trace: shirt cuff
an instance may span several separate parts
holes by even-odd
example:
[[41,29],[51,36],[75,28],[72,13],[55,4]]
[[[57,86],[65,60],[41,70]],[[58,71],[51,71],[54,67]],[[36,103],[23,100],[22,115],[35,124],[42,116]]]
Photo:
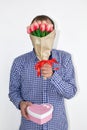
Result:
[[20,102],[24,100],[20,98],[19,100],[18,98],[14,104],[20,111]]
[[59,83],[62,79],[58,72],[59,71],[55,71],[51,77],[50,80],[51,83],[55,85],[55,84]]

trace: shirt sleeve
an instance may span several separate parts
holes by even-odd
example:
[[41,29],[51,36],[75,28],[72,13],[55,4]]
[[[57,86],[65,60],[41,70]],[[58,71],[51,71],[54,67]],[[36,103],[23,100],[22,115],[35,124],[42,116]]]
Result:
[[12,101],[14,105],[19,109],[20,109],[19,104],[23,99],[22,100],[21,93],[20,89],[21,87],[20,72],[20,66],[16,59],[13,61],[13,62],[10,73],[9,89],[9,95],[8,93],[11,103]]
[[65,73],[64,76],[61,76],[59,72],[59,70],[55,71],[53,75],[50,79],[50,84],[55,87],[55,88],[58,93],[59,94],[65,98],[69,99],[73,97],[76,93],[77,90],[75,78],[75,74],[74,67],[72,61],[71,55],[69,55],[68,61],[66,67],[63,69],[65,69]]

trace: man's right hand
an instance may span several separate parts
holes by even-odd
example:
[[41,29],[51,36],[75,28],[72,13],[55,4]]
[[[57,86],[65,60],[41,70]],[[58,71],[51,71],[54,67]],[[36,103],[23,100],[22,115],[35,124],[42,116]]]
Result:
[[27,107],[32,105],[32,103],[27,101],[21,101],[20,104],[21,115],[27,119],[28,120],[29,120],[29,116],[27,112]]

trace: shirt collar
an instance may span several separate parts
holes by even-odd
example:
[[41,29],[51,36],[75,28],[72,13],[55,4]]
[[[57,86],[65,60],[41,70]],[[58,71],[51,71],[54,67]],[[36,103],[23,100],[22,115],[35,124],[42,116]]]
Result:
[[33,60],[39,60],[36,55],[34,48],[33,48],[32,52],[32,56]]

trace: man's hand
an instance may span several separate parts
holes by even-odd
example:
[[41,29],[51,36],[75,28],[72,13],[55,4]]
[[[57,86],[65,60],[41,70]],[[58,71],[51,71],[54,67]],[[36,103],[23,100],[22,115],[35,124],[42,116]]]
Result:
[[29,120],[29,116],[27,112],[27,107],[31,105],[32,105],[32,103],[27,101],[21,101],[20,103],[21,115],[27,119],[28,120]]
[[52,66],[46,63],[46,65],[45,63],[41,69],[41,75],[46,78],[47,78],[51,77],[53,73]]

